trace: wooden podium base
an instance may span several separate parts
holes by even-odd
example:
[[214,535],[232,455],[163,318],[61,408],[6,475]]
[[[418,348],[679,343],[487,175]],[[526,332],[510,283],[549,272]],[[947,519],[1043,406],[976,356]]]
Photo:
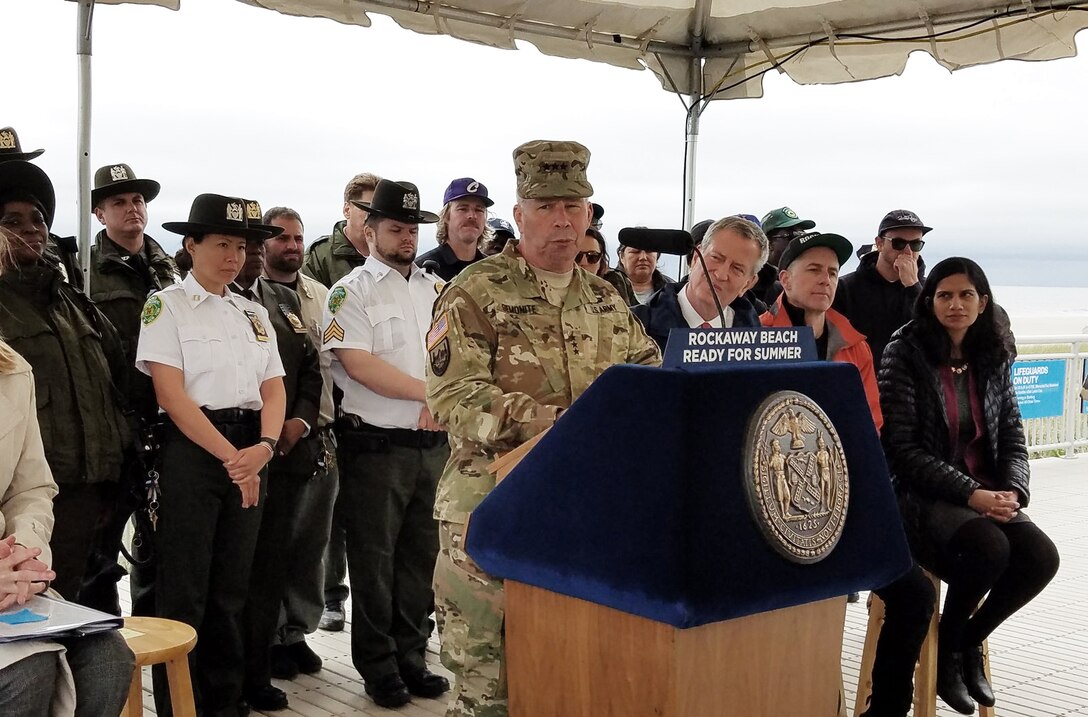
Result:
[[840,713],[840,660],[846,601],[843,597],[683,630],[634,615],[512,581],[506,581],[506,646],[510,717],[834,717]]

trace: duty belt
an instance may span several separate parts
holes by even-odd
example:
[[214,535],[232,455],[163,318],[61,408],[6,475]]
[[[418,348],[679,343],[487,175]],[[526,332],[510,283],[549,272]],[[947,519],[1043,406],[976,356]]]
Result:
[[344,447],[350,450],[353,436],[363,438],[381,436],[385,437],[389,444],[410,448],[429,449],[445,444],[448,435],[444,432],[378,427],[366,423],[357,416],[347,414],[336,420],[336,430],[338,434],[345,436]]

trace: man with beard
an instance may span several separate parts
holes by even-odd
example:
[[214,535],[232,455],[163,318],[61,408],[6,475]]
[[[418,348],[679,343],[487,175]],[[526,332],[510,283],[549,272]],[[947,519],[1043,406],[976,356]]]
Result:
[[443,284],[415,264],[419,224],[437,222],[438,215],[420,210],[419,192],[414,184],[381,180],[371,201],[356,204],[369,213],[364,229],[370,250],[369,260],[331,288],[325,313],[322,351],[333,353],[332,373],[337,387],[343,391],[342,416],[336,423],[342,458],[340,503],[345,524],[349,574],[353,589],[352,662],[365,681],[365,691],[380,706],[393,709],[408,703],[411,695],[434,699],[449,689],[448,680],[427,670],[424,656],[430,629],[428,618],[433,597],[431,583],[438,546],[438,529],[433,513],[437,480],[450,453],[445,434],[425,405],[425,341],[434,303]]
[[[270,649],[276,632],[288,577],[297,557],[292,533],[296,520],[297,505],[302,488],[313,474],[319,451],[324,451],[317,434],[319,408],[323,388],[317,352],[302,321],[298,294],[262,277],[265,236],[246,239],[246,259],[230,290],[264,306],[276,335],[276,344],[284,371],[283,382],[286,394],[285,418],[268,467],[268,486],[253,559],[248,596],[242,620],[245,652],[243,696],[253,708],[261,711],[283,709],[288,703],[286,693],[271,685]],[[256,201],[245,201],[247,224],[252,229],[267,229],[270,239],[281,227],[264,225],[261,209]]]
[[[91,248],[90,275],[90,296],[119,332],[128,370],[128,406],[137,431],[144,431],[157,422],[159,409],[150,378],[134,367],[143,307],[148,296],[178,281],[177,269],[172,259],[154,239],[144,233],[147,222],[147,204],[159,195],[160,185],[154,180],[138,178],[128,164],[114,164],[99,168],[95,173],[91,198],[96,218],[103,226]],[[150,455],[129,455],[126,460],[118,497],[117,512],[102,534],[102,543],[96,546],[88,573],[88,582],[81,590],[91,606],[120,615],[116,582],[124,573],[117,560],[125,525],[132,513],[144,504],[138,491],[144,491],[149,472],[153,467]],[[132,569],[132,611],[134,615],[154,615],[154,565],[149,534],[140,534],[134,543],[137,562]],[[137,525],[147,526],[142,520]]]
[[466,267],[485,257],[479,247],[489,239],[491,230],[487,221],[487,210],[495,203],[489,198],[486,186],[471,178],[460,178],[452,181],[444,193],[444,204],[440,212],[436,229],[436,236],[439,246],[419,257],[418,264],[423,268],[427,262],[435,262],[438,267],[435,271],[443,281],[450,281]]
[[[322,557],[328,543],[337,488],[337,472],[332,424],[333,418],[332,381],[330,370],[331,355],[322,351],[320,361],[323,387],[317,429],[320,446],[317,464],[300,488],[290,537],[294,558],[287,574],[283,604],[283,618],[271,651],[271,675],[280,679],[292,679],[300,673],[311,674],[321,670],[323,660],[305,643],[305,636],[317,630],[324,603]],[[303,258],[304,228],[301,217],[295,210],[285,207],[275,207],[264,213],[263,224],[283,228],[282,234],[265,241],[264,277],[297,293],[301,307],[301,318],[315,347],[321,345],[322,315],[329,289],[300,271]]]

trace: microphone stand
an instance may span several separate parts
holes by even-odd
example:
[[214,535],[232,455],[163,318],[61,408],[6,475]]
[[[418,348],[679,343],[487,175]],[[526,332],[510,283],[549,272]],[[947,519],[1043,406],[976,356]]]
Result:
[[722,328],[725,328],[725,320],[724,311],[719,299],[701,251],[698,244],[693,244],[694,255],[698,257],[698,261],[701,266],[717,310],[721,323]]

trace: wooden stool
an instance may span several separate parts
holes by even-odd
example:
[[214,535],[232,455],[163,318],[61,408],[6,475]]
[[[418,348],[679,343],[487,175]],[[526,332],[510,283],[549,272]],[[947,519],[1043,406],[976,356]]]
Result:
[[122,633],[129,647],[135,653],[135,667],[124,715],[128,717],[140,717],[144,714],[142,692],[142,667],[165,663],[167,672],[173,714],[177,717],[196,717],[195,707],[188,661],[188,655],[196,644],[197,638],[195,630],[187,624],[171,620],[151,617],[127,617]]
[[[936,599],[936,608],[931,619],[927,635],[921,649],[915,675],[914,706],[913,717],[936,717],[937,648],[941,583],[937,577],[928,571],[923,572],[934,584]],[[872,689],[872,672],[877,642],[884,619],[885,610],[884,603],[874,593],[870,593],[869,604],[869,616],[859,672],[854,713],[855,717],[864,712]],[[992,682],[987,640],[983,644],[983,665],[986,678]],[[977,705],[979,717],[995,717],[995,708]]]

